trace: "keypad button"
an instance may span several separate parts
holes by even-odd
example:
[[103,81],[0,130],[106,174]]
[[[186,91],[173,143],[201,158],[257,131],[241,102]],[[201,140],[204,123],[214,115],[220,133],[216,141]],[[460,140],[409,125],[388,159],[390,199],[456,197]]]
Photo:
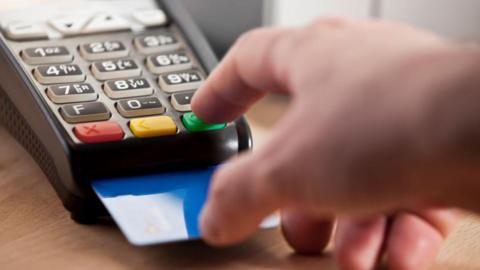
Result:
[[180,48],[180,44],[176,38],[172,34],[165,31],[166,32],[156,35],[151,35],[139,37],[135,38],[134,42],[135,46],[140,53],[145,54],[161,53],[164,52],[177,50]]
[[190,112],[191,113],[187,113],[182,116],[182,121],[186,129],[191,132],[195,132],[210,131],[224,129],[227,125],[223,123],[217,124],[210,124],[206,123],[197,117],[194,113]]
[[167,22],[167,17],[163,10],[157,9],[151,9],[153,10],[148,9],[150,10],[145,10],[135,11],[132,15],[133,18],[137,21],[143,25],[147,27],[152,27],[165,25]]
[[53,84],[66,83],[83,82],[85,79],[85,75],[78,65],[46,65],[42,66],[39,66],[34,69],[34,75],[37,80],[43,84]]
[[125,78],[132,77],[136,77],[140,76],[142,71],[135,62],[134,60],[128,59],[122,59],[118,60],[115,60],[96,62],[91,65],[91,70],[94,76],[99,80],[105,80]]
[[89,103],[65,105],[61,107],[60,112],[65,121],[69,123],[75,123],[88,122],[108,120],[110,118],[111,114],[107,107],[103,103],[99,102],[93,102]]
[[99,143],[106,142],[119,141],[123,139],[124,133],[121,127],[118,123],[114,122],[97,122],[95,123],[79,124],[74,127],[74,133],[77,138],[81,141],[85,143]]
[[195,92],[188,92],[184,93],[177,93],[172,95],[171,98],[171,102],[173,107],[178,111],[184,112],[189,111],[191,111],[191,101],[193,97],[194,93]]
[[94,16],[87,24],[83,29],[81,33],[89,34],[93,33],[108,32],[126,30],[130,29],[130,25],[128,21],[126,21],[123,17],[112,14],[105,13],[101,13]]
[[147,65],[150,71],[155,74],[159,74],[169,72],[180,70],[184,70],[192,68],[193,64],[189,56],[184,52],[174,52],[172,53],[168,53],[147,57]]
[[104,84],[104,90],[107,95],[111,98],[115,99],[141,96],[150,95],[153,93],[153,89],[150,84],[147,80],[142,78],[136,79],[128,79],[108,81]]
[[136,137],[141,138],[153,137],[169,135],[173,135],[177,133],[177,127],[175,123],[171,117],[167,116],[157,116],[153,117],[141,118],[134,119],[130,121],[130,128],[132,132]]
[[42,25],[31,23],[22,22],[14,23],[8,25],[5,29],[5,33],[8,38],[16,40],[29,40],[46,39],[50,36],[48,36],[47,28]]
[[94,89],[91,85],[87,83],[83,83],[79,84],[75,83],[76,84],[66,84],[49,86],[47,89],[47,95],[53,102],[58,104],[71,103],[94,101],[98,98],[98,95]]
[[124,44],[118,41],[107,41],[103,42],[96,42],[80,45],[79,49],[82,57],[88,60],[98,60],[118,58],[126,57],[129,53],[128,49],[124,45]]
[[63,16],[61,17],[53,18],[48,21],[49,25],[51,26],[60,33],[65,36],[71,36],[80,34],[82,30],[90,18],[85,16],[79,17]]
[[126,100],[122,100],[117,103],[117,108],[121,115],[125,117],[136,117],[154,115],[162,114],[165,112],[165,108],[157,97],[145,97],[143,98],[132,99]]
[[200,87],[203,81],[203,77],[200,72],[193,70],[188,71],[174,72],[171,73],[163,74],[159,76],[158,82],[162,90],[172,93],[173,92],[188,90],[192,90],[196,89]]
[[49,47],[40,47],[28,48],[21,51],[21,57],[26,63],[35,65],[40,64],[44,64],[67,63],[73,61],[73,56],[68,50],[65,46],[51,46]]

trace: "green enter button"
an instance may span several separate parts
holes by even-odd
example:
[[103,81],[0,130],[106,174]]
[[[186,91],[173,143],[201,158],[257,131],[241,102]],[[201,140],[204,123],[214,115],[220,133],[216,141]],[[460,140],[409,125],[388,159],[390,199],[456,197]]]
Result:
[[184,114],[182,118],[182,121],[187,130],[191,132],[198,132],[207,131],[218,130],[222,129],[226,127],[226,123],[216,124],[210,124],[206,123],[197,117],[193,112],[189,112],[189,113]]

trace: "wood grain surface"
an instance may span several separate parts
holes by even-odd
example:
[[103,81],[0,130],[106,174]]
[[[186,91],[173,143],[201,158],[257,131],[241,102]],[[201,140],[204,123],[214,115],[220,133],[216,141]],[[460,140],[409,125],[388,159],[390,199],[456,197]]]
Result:
[[[73,222],[38,167],[28,155],[4,129],[0,127],[0,270],[19,269],[102,269],[106,270],[121,269],[258,269],[337,269],[329,252],[321,257],[303,257],[294,255],[282,238],[278,230],[273,230],[261,232],[247,242],[235,247],[224,249],[212,249],[200,242],[193,242],[143,248],[134,247],[129,245],[114,224],[80,225]],[[464,270],[480,269],[480,220],[472,215],[465,219],[447,241],[432,269],[445,270],[455,269]],[[267,140],[272,125],[285,108],[284,100],[276,98],[268,98],[253,109],[249,116],[258,145]]]

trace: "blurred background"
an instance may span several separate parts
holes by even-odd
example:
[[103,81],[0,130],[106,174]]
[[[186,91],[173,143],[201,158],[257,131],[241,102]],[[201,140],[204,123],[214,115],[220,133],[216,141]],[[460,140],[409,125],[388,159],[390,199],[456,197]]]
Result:
[[285,0],[266,0],[262,1],[256,0],[183,0],[214,46],[218,54],[222,55],[239,34],[251,28],[263,25],[302,25],[321,15],[339,15],[358,18],[379,18],[402,21],[432,30],[442,35],[460,40],[475,41],[480,41],[480,1],[476,0],[347,0],[303,0],[299,1]]

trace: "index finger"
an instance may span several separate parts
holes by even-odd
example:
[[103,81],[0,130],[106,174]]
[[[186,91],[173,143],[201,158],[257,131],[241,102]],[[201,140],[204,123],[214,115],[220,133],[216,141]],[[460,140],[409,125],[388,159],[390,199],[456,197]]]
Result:
[[282,57],[278,57],[283,54],[278,52],[277,48],[285,48],[288,37],[292,30],[285,28],[262,28],[248,32],[239,39],[202,87],[198,90],[193,99],[192,104],[193,111],[203,120],[210,123],[231,121],[235,119],[245,112],[249,107],[268,92],[285,92],[283,79],[279,75],[279,69],[284,66],[280,62]]

